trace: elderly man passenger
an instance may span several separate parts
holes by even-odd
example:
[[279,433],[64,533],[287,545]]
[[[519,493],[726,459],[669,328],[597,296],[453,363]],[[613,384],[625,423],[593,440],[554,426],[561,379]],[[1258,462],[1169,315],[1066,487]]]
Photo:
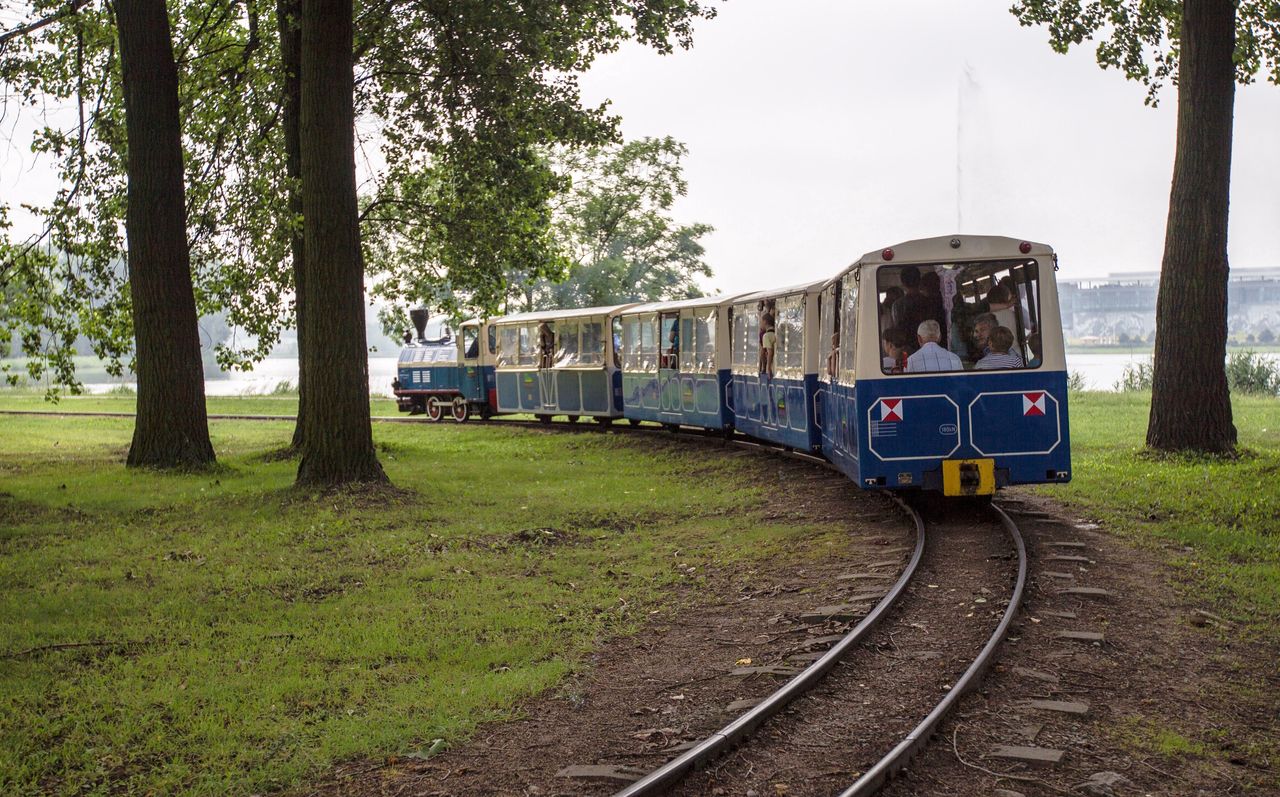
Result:
[[941,328],[937,321],[930,319],[920,323],[917,329],[917,335],[921,348],[907,358],[906,373],[957,371],[964,369],[960,357],[937,344],[941,337]]

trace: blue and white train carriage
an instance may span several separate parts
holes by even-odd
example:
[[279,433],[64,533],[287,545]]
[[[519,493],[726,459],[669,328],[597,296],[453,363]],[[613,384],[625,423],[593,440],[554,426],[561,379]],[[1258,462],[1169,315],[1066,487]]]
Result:
[[[732,385],[730,403],[736,430],[750,436],[800,451],[815,451],[821,444],[815,417],[817,378],[820,348],[817,338],[819,322],[819,293],[825,282],[809,284],[749,294],[735,298],[732,308]],[[761,354],[767,332],[761,325],[772,318],[774,331],[772,359]]]
[[[827,343],[819,384],[816,422],[824,455],[864,488],[922,487],[949,495],[987,494],[1004,485],[1069,481],[1070,475],[1066,367],[1054,274],[1057,259],[1050,246],[994,236],[953,236],[912,241],[870,253],[822,287],[820,338]],[[922,320],[937,319],[939,336],[932,347],[918,335]],[[911,336],[905,351],[922,350],[907,357],[897,347]]]
[[498,413],[531,413],[547,423],[556,415],[565,415],[571,421],[590,416],[605,425],[622,416],[622,392],[617,353],[619,313],[631,305],[570,310],[538,311],[505,316],[493,321],[498,340],[496,363],[496,408]]
[[705,297],[693,299],[637,305],[620,313],[623,414],[631,422],[651,421],[670,426],[686,426],[725,431],[733,429],[734,421],[728,400],[730,373],[729,349],[732,297]]

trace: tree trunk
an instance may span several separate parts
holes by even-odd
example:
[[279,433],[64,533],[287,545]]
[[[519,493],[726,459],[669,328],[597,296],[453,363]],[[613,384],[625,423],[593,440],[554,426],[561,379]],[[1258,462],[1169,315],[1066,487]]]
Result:
[[[300,53],[301,49],[300,0],[277,0],[277,19],[280,36],[282,65],[285,73],[284,80],[283,119],[286,159],[286,172],[289,182],[287,208],[294,220],[302,217],[300,135]],[[302,375],[307,363],[304,353],[307,343],[303,332],[305,265],[305,250],[302,230],[294,227],[291,237],[291,250],[293,265],[299,375],[299,399],[296,423],[290,449],[296,452],[302,451],[305,425],[308,415],[308,392],[303,386],[307,380]]]
[[309,402],[297,483],[301,485],[330,485],[387,481],[372,442],[364,311],[363,264],[359,233],[354,154],[353,0],[302,0],[300,142],[304,228],[304,279],[300,287],[304,313],[298,335],[307,343],[301,354],[301,389]]
[[116,0],[114,11],[119,39],[128,149],[127,256],[135,338],[138,391],[135,429],[127,460],[128,466],[199,467],[216,461],[208,432],[200,344],[186,230],[184,181],[177,80],[165,0]]
[[1157,304],[1152,405],[1147,436],[1148,447],[1169,451],[1188,450],[1217,453],[1232,453],[1237,439],[1225,370],[1228,266],[1227,245],[1231,148],[1233,128],[1235,8],[1231,0],[1187,0],[1184,6],[1178,100],[1177,143],[1165,246]]

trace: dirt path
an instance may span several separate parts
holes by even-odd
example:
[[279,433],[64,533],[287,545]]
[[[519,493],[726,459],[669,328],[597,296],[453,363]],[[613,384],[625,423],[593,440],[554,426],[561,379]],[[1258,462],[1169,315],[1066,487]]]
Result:
[[[1012,492],[1003,499],[1027,535],[1032,571],[1025,608],[982,688],[965,698],[923,755],[885,793],[892,795],[973,795],[1280,794],[1280,781],[1260,742],[1276,738],[1279,683],[1274,652],[1234,641],[1231,634],[1175,597],[1168,570],[1154,559],[1040,499]],[[905,563],[915,536],[905,518],[881,498],[851,489],[840,477],[793,464],[798,487],[790,496],[797,511],[851,519],[847,547],[820,562],[715,574],[692,608],[603,646],[584,671],[554,692],[523,706],[521,719],[485,727],[473,742],[425,760],[352,761],[301,793],[319,795],[609,795],[628,773],[651,770],[776,687],[780,678],[849,625],[804,626],[798,618],[816,606],[843,603],[856,593],[886,587]],[[957,662],[980,646],[1007,594],[985,594],[980,579],[993,577],[1006,589],[1012,578],[998,564],[1009,545],[961,519],[952,524],[915,581],[913,619],[890,618],[885,633],[855,652],[808,701],[821,709],[788,752],[781,733],[803,718],[785,715],[764,730],[762,759],[734,752],[686,784],[680,793],[769,797],[833,793],[873,760],[877,734],[885,751],[919,718]],[[1057,763],[1037,764],[995,756],[999,747],[1033,748]],[[782,666],[781,674],[729,675],[742,666]],[[596,766],[600,777],[566,777],[566,767]],[[895,695],[885,685],[905,681],[913,686]],[[838,580],[854,572],[866,578]]]

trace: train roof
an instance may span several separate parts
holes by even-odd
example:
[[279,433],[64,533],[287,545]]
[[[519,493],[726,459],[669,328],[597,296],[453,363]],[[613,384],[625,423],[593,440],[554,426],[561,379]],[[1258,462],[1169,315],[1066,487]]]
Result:
[[[967,261],[1014,257],[1053,257],[1053,248],[1047,244],[1002,236],[970,235],[957,234],[906,241],[864,254],[855,265],[879,265],[891,262],[895,264],[918,262],[944,262]],[[892,261],[886,261],[883,256],[885,250],[893,250]],[[1018,248],[1025,242],[1030,248],[1024,253]]]
[[822,280],[778,288],[743,294],[733,298],[733,304],[755,301],[798,293],[818,292],[831,281],[829,277]]
[[726,306],[733,303],[746,294],[735,294],[725,295],[720,295],[699,297],[688,299],[645,303],[629,307],[623,313],[628,314],[662,312],[699,307]]
[[613,315],[621,311],[637,306],[639,302],[619,305],[572,309],[546,310],[512,314],[493,319],[490,323],[497,324],[523,323],[562,320],[563,319]]

